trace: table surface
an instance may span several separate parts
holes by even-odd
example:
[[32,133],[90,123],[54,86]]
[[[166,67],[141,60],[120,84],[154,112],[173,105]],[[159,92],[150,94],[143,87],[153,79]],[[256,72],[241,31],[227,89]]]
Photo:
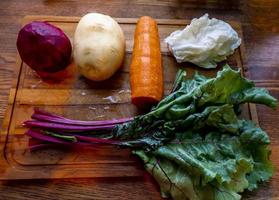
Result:
[[[243,24],[244,40],[246,47],[246,64],[249,77],[254,80],[257,86],[267,88],[278,100],[279,94],[279,0],[236,0],[232,1],[220,0],[164,0],[160,1],[156,0],[142,0],[132,1],[116,0],[104,1],[98,0],[94,1],[86,0],[82,1],[72,0],[0,0],[0,7],[0,123],[1,125],[7,104],[8,95],[11,85],[15,63],[16,48],[15,44],[18,31],[19,31],[22,18],[26,15],[49,15],[72,16],[81,16],[88,12],[101,12],[116,17],[139,17],[143,15],[149,15],[155,18],[184,19],[190,19],[208,13],[213,17],[225,20],[234,20],[239,21]],[[161,199],[157,186],[153,179],[147,174],[143,177],[136,178],[84,179],[46,180],[24,181],[6,181],[0,182],[0,199],[142,199],[142,193],[146,199]],[[275,111],[263,106],[257,106],[259,120],[260,126],[269,133],[273,146],[279,145],[279,136],[276,131],[279,130],[279,108]],[[279,170],[276,170],[271,182],[262,184],[261,188],[251,193],[245,193],[245,199],[272,199],[279,198]],[[275,165],[279,164],[276,153],[277,155],[277,147],[271,157]]]

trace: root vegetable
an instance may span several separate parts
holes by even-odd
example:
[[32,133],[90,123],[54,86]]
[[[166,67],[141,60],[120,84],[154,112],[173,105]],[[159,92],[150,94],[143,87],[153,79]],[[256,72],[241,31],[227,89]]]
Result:
[[53,25],[46,22],[35,21],[25,25],[19,32],[17,40],[17,48],[21,58],[27,65],[37,72],[44,73],[42,72],[50,73],[54,73],[62,70],[67,67],[70,63],[71,59],[72,48],[71,43],[69,39],[61,29]]
[[125,40],[123,32],[121,28],[115,20],[109,16],[97,13],[89,13],[81,18],[77,26],[74,37],[74,58],[77,65],[80,73],[87,78],[94,81],[101,81],[109,78],[119,69],[122,64],[124,58],[125,52]]
[[145,107],[152,104],[157,103],[160,101],[163,95],[163,73],[161,59],[160,43],[157,24],[153,18],[146,16],[140,18],[137,24],[135,32],[134,41],[133,53],[132,60],[130,68],[130,81],[132,97],[132,103],[139,107]]

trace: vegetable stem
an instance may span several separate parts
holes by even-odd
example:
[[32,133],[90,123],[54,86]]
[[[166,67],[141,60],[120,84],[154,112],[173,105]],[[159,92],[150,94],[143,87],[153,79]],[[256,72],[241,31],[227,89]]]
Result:
[[25,126],[35,128],[44,128],[53,130],[57,130],[72,131],[72,132],[79,131],[77,132],[84,131],[89,131],[108,130],[112,130],[114,126],[113,124],[108,125],[92,126],[82,126],[76,125],[62,124],[47,122],[31,120],[27,121],[25,121],[24,124]]
[[110,125],[119,124],[131,121],[134,118],[127,118],[110,120],[98,121],[88,121],[74,120],[60,117],[44,115],[42,114],[37,114],[35,113],[31,116],[33,120],[34,119],[41,121],[52,122],[62,124],[76,125],[89,126],[93,126]]
[[68,144],[71,142],[67,142],[62,139],[57,138],[53,137],[43,134],[39,131],[35,131],[31,129],[30,129],[26,132],[25,133],[25,134],[33,138],[44,141],[49,142],[61,144]]

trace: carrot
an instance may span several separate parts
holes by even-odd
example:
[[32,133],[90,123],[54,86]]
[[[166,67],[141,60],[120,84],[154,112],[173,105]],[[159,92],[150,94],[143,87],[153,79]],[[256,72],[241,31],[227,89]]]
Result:
[[146,16],[142,16],[139,20],[137,24],[134,36],[134,44],[132,57],[132,61],[130,67],[130,79],[131,93],[132,103],[139,107],[146,107],[154,104],[159,102],[163,95],[163,73],[161,59],[160,43],[157,24],[153,18]]

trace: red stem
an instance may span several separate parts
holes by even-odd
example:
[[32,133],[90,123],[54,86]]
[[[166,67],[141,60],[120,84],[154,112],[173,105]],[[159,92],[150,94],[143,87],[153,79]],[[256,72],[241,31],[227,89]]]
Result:
[[93,126],[84,126],[74,125],[62,124],[47,122],[38,121],[28,120],[30,121],[25,121],[24,124],[25,126],[33,128],[42,128],[54,130],[73,131],[90,131],[107,130],[112,130],[114,126],[115,125],[111,125]]
[[94,126],[107,125],[120,124],[131,121],[134,118],[127,118],[111,120],[97,121],[89,121],[75,120],[64,118],[58,118],[56,117],[39,114],[34,113],[31,117],[34,119],[41,121],[53,122],[56,123],[74,125],[90,126]]

